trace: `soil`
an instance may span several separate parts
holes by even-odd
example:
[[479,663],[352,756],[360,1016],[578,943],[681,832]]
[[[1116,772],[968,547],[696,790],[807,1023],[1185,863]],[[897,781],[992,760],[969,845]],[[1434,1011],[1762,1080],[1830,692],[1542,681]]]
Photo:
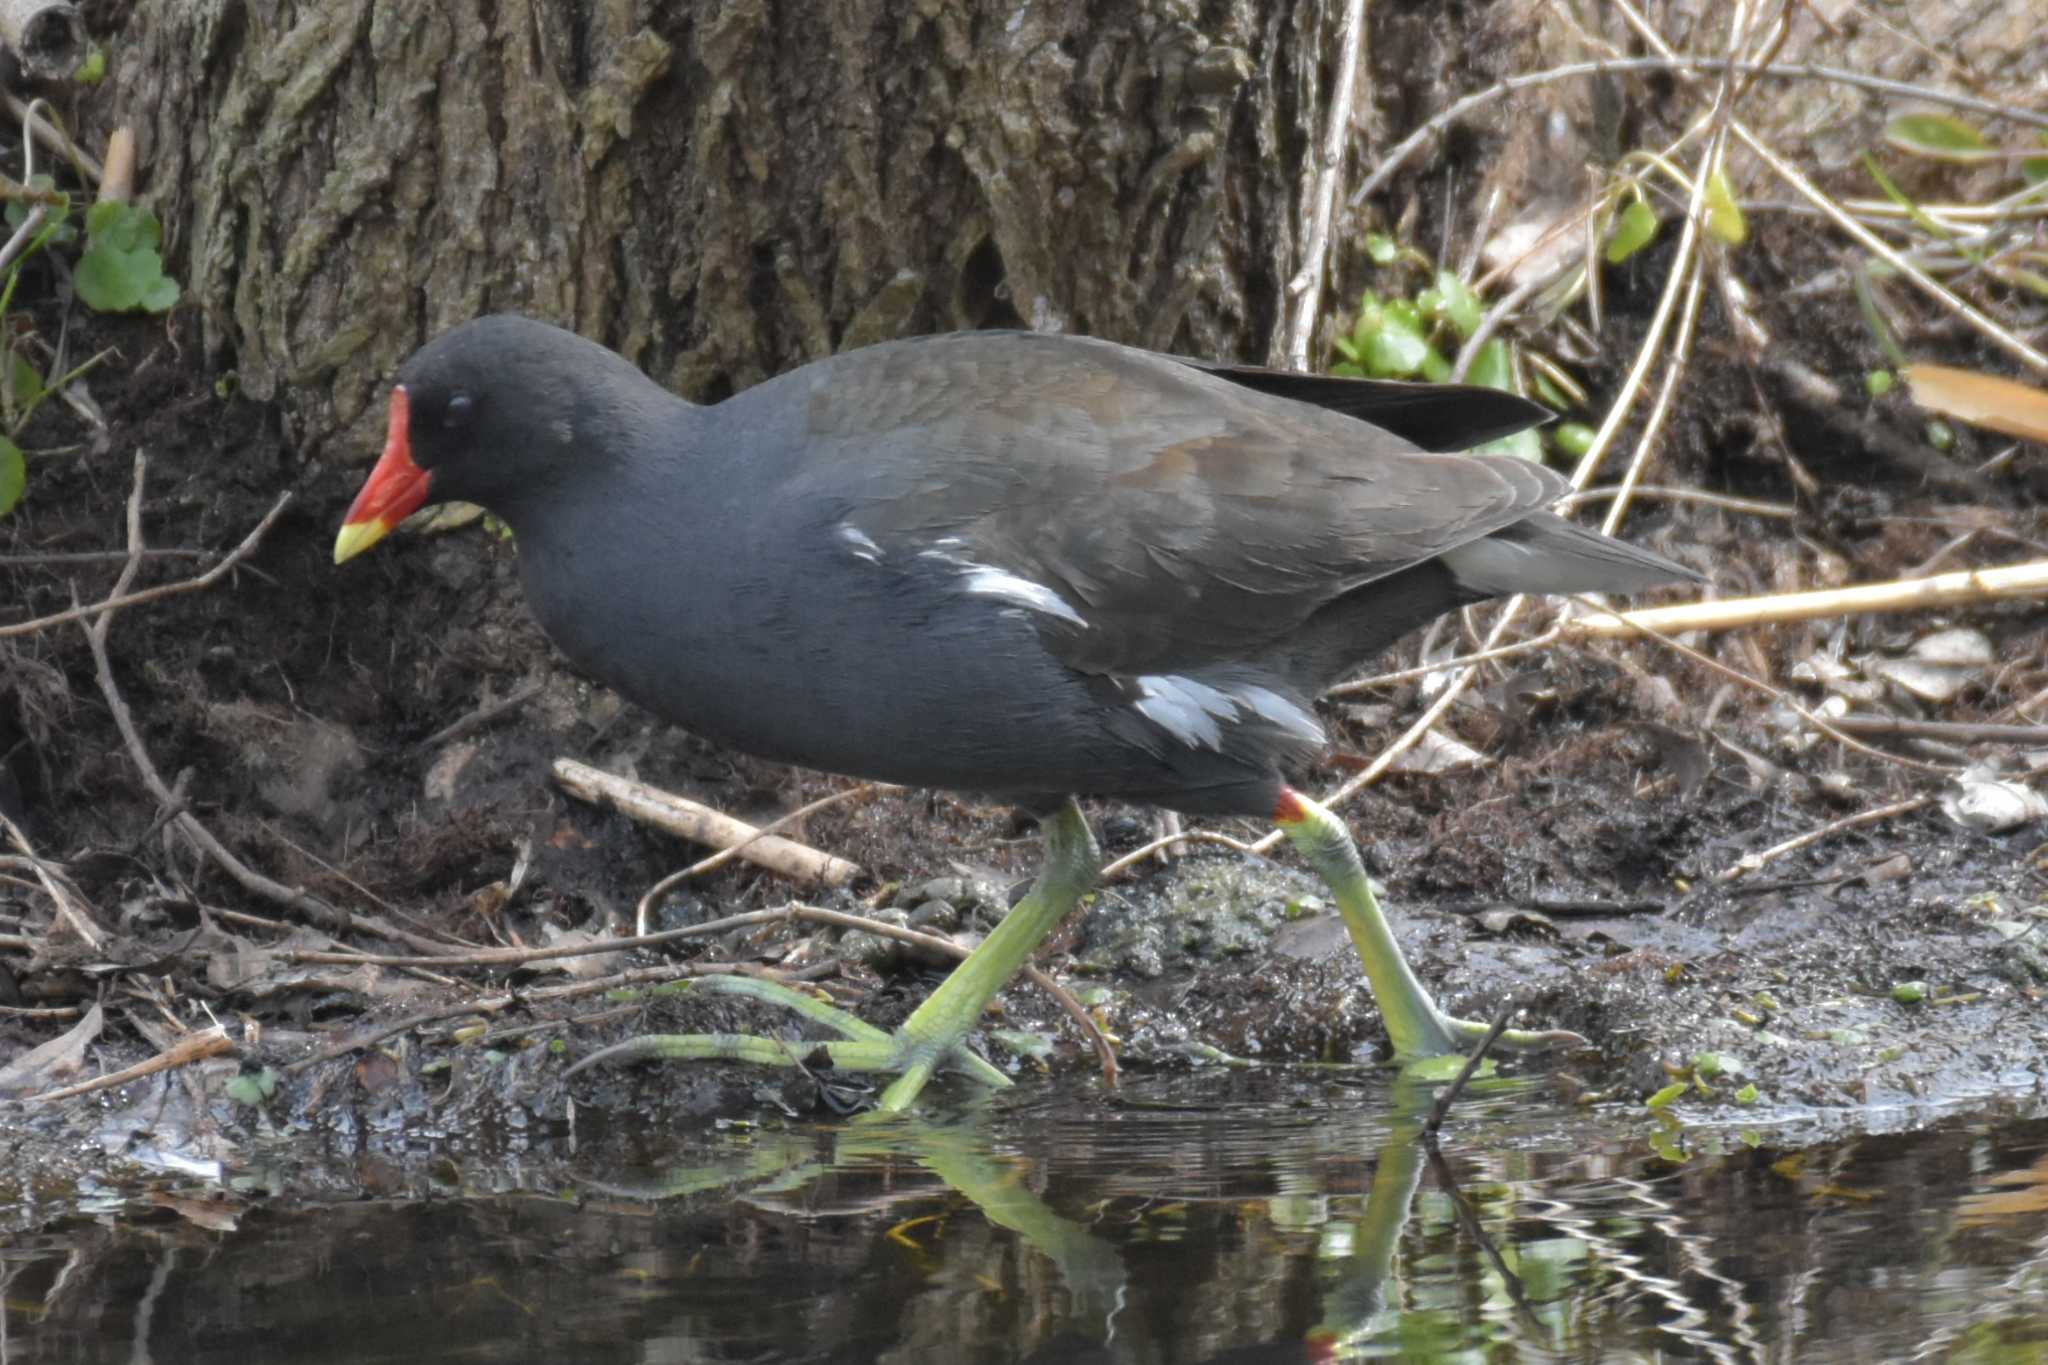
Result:
[[[699,993],[599,991],[619,971],[710,962],[785,972],[887,1027],[929,988],[932,966],[810,924],[763,924],[624,955],[429,971],[290,956],[536,945],[628,931],[646,887],[703,852],[571,799],[548,779],[549,761],[567,754],[760,822],[852,784],[714,749],[569,672],[523,612],[513,545],[486,524],[394,540],[341,570],[331,564],[332,533],[364,470],[298,458],[287,408],[248,401],[199,363],[193,318],[71,318],[69,346],[114,348],[84,385],[106,420],[103,433],[52,401],[22,436],[32,455],[28,497],[1,529],[14,620],[102,599],[122,564],[52,557],[122,550],[124,509],[140,464],[146,545],[138,587],[184,580],[243,538],[286,489],[293,501],[250,557],[213,585],[121,611],[110,634],[112,673],[155,770],[227,851],[318,906],[252,894],[196,848],[142,778],[76,623],[5,639],[5,810],[106,937],[95,947],[53,923],[51,897],[22,860],[7,868],[0,1057],[18,1058],[101,1007],[104,1029],[69,1069],[30,1069],[29,1091],[140,1062],[214,1019],[229,1028],[230,1050],[181,1072],[182,1105],[197,1126],[245,1133],[262,1112],[314,1130],[399,1112],[444,1132],[514,1114],[546,1120],[576,1104],[668,1115],[859,1102],[857,1079],[701,1063],[560,1074],[573,1058],[637,1032],[784,1030],[762,1005]],[[1729,881],[1738,860],[1864,809],[1949,790],[1946,777],[1813,737],[1770,699],[1669,650],[1599,644],[1504,663],[1453,712],[1448,727],[1486,757],[1474,766],[1390,776],[1346,808],[1417,969],[1455,1012],[1485,1020],[1515,1000],[1532,1022],[1593,1040],[1537,1062],[1568,1095],[1643,1098],[1681,1076],[1705,1099],[1786,1111],[1898,1110],[2041,1090],[2042,826],[1989,835],[1959,826],[1936,804],[1830,835]],[[1819,412],[1709,328],[1654,482],[1796,505],[1791,521],[1684,502],[1645,503],[1630,535],[1708,570],[1722,596],[2006,562],[2041,554],[2048,467],[2036,446],[1979,474],[2003,443],[1966,433],[1937,453],[1902,399]],[[1384,1035],[1354,958],[1305,874],[1203,845],[1169,865],[1147,864],[1106,889],[1039,957],[1081,994],[1128,1066],[1371,1060]],[[850,890],[800,893],[815,904],[975,932],[1016,892],[1038,857],[1029,822],[953,795],[898,791],[814,813],[795,835],[866,869]],[[1895,657],[1940,627],[1982,631],[1996,658],[1940,706],[1881,688],[1873,709],[1950,720],[2005,718],[2048,685],[2039,608],[2017,603],[1922,617],[1859,617],[1699,640],[1696,648],[1817,704],[1794,670],[1810,658]],[[1018,1075],[1093,1068],[1094,1054],[1042,995],[1020,984],[1005,994],[992,1055]],[[655,929],[788,904],[788,883],[737,862],[692,880],[655,910]],[[147,1082],[34,1109],[14,1155],[53,1157],[74,1132],[160,1088]],[[1416,684],[1331,703],[1348,754],[1376,754],[1418,710]],[[1876,364],[1851,324],[1830,331],[1766,298],[1776,328],[1812,340],[1802,362],[1843,382]],[[1651,302],[1610,291],[1610,390]],[[2008,748],[1880,741],[1918,762],[2023,761]],[[1150,837],[1141,814],[1092,807],[1112,853]],[[1755,249],[1794,279],[1810,244],[1766,233]],[[1821,488],[1799,497],[1786,468],[1788,444]],[[1350,771],[1340,756],[1303,783],[1324,790]],[[238,1078],[271,1088],[258,1106],[229,1095]],[[1412,639],[1384,663],[1413,663]]]

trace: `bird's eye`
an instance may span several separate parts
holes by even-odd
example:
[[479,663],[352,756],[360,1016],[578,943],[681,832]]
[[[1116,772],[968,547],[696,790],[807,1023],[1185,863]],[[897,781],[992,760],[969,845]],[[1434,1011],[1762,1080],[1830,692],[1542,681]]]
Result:
[[444,418],[444,426],[452,430],[459,430],[467,427],[473,418],[475,405],[472,396],[466,393],[455,393],[447,403]]

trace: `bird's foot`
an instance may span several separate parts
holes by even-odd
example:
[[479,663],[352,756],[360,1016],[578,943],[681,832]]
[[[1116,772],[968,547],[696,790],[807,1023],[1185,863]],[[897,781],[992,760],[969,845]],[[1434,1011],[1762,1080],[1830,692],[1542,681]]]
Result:
[[[1454,1018],[1444,1013],[1411,969],[1393,936],[1346,825],[1334,813],[1305,796],[1290,790],[1283,792],[1274,816],[1277,824],[1330,889],[1357,950],[1398,1059],[1403,1062],[1466,1053],[1490,1031],[1490,1025]],[[1512,1029],[1503,1031],[1495,1045],[1518,1049],[1585,1044],[1581,1035],[1563,1030],[1532,1031]]]
[[785,986],[753,978],[717,975],[700,979],[695,989],[749,997],[782,1006],[842,1037],[824,1042],[789,1042],[750,1035],[647,1035],[607,1048],[578,1062],[569,1074],[601,1061],[722,1059],[781,1066],[809,1066],[815,1058],[841,1070],[896,1074],[877,1102],[880,1109],[891,1112],[907,1109],[939,1070],[959,1071],[989,1086],[1008,1086],[1008,1077],[966,1047],[966,1039],[995,995],[1020,969],[1053,928],[1071,912],[1094,881],[1100,861],[1095,841],[1078,807],[1070,800],[1041,818],[1046,844],[1045,862],[1033,886],[983,942],[894,1033],[888,1033],[833,1006]]
[[893,1035],[813,996],[776,982],[734,975],[705,976],[691,984],[694,992],[744,997],[779,1006],[840,1035],[838,1039],[818,1041],[788,1040],[748,1034],[650,1034],[629,1039],[584,1057],[563,1074],[571,1075],[595,1065],[639,1061],[723,1060],[784,1067],[828,1066],[835,1071],[896,1074],[897,1078],[884,1092],[879,1107],[890,1111],[906,1107],[936,1072],[949,1069],[996,1088],[1010,1085],[1009,1077],[967,1048],[963,1035],[943,1039],[917,1027],[915,1016]]
[[[1586,1037],[1573,1031],[1564,1029],[1530,1030],[1508,1028],[1501,1031],[1492,1046],[1517,1050],[1530,1050],[1561,1046],[1578,1047],[1590,1046],[1590,1041]],[[1454,1050],[1462,1052],[1483,1040],[1492,1028],[1491,1024],[1444,1016],[1444,1021],[1460,1043]]]

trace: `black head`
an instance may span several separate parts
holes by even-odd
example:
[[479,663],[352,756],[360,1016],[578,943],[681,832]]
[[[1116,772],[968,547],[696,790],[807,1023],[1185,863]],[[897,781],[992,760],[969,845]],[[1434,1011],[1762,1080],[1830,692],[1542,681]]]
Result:
[[385,449],[346,517],[336,541],[336,563],[370,547],[406,516],[428,503],[455,500],[476,502],[517,524],[521,510],[551,498],[564,479],[586,471],[595,452],[602,453],[621,409],[653,385],[630,364],[604,348],[548,323],[505,313],[462,324],[430,342],[401,367],[393,390]]

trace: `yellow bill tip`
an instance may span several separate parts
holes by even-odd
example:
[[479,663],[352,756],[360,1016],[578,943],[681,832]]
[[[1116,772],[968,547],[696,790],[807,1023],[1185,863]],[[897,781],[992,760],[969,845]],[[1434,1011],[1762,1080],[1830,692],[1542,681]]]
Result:
[[339,565],[370,548],[385,537],[391,529],[391,524],[378,517],[343,524],[338,531],[334,548],[334,564]]

